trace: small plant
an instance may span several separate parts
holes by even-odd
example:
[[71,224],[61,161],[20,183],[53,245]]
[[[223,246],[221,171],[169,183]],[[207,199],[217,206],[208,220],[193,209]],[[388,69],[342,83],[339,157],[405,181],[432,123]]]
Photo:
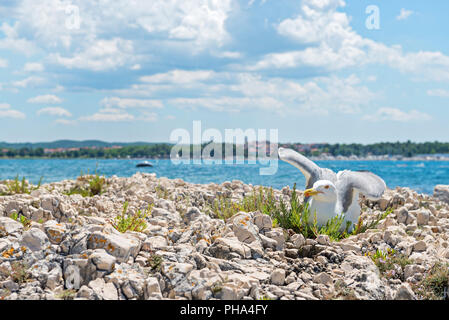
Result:
[[335,289],[335,293],[333,295],[330,299],[341,300],[359,300],[355,294],[354,290],[346,285],[344,281],[340,280],[337,280],[334,285]]
[[97,174],[94,175],[89,181],[89,187],[90,193],[92,196],[96,195],[100,195],[103,191],[103,187],[105,183],[105,178],[103,177],[101,177]]
[[378,214],[376,218],[372,221],[369,223],[365,224],[363,223],[363,219],[361,216],[358,221],[358,222],[355,226],[351,235],[355,235],[366,232],[369,229],[375,229],[380,222],[380,221],[384,219],[393,212],[393,208],[388,208],[385,212]]
[[17,175],[14,180],[9,180],[5,181],[6,186],[7,188],[7,192],[4,192],[0,195],[5,196],[17,194],[29,194],[33,191],[39,189],[42,183],[43,177],[41,177],[37,185],[33,186],[28,183],[24,177],[20,180],[18,175]]
[[28,267],[22,262],[21,262],[16,261],[11,264],[11,270],[9,274],[12,280],[20,285],[20,284],[24,283],[30,279],[30,275],[28,272]]
[[276,199],[275,199],[272,188],[268,189],[268,188],[259,187],[259,189],[254,188],[251,194],[247,195],[240,201],[233,201],[229,198],[221,195],[216,198],[213,203],[209,208],[215,216],[221,219],[225,220],[233,216],[241,211],[248,212],[259,211],[265,214],[270,214],[274,209],[277,205]]
[[375,253],[368,253],[364,255],[370,257],[378,268],[382,276],[389,278],[396,278],[404,280],[403,275],[405,266],[413,263],[413,261],[403,254],[398,253],[393,249],[388,248],[386,253],[378,249],[377,249]]
[[31,220],[22,215],[18,216],[20,215],[16,212],[13,212],[10,217],[12,219],[19,222],[23,225],[24,229],[27,230],[31,227]]
[[76,291],[72,289],[68,289],[63,291],[56,296],[58,299],[67,300],[72,300],[74,299],[76,295]]
[[162,256],[155,254],[153,254],[148,258],[147,263],[149,267],[150,267],[152,271],[158,272],[160,271],[162,266],[163,258]]
[[223,220],[225,220],[233,216],[240,211],[240,207],[238,203],[232,202],[232,200],[228,198],[226,198],[222,196],[218,196],[214,201],[211,210],[217,217]]
[[215,295],[222,291],[223,285],[224,284],[220,281],[217,281],[212,284],[211,288],[210,288],[214,295]]
[[179,195],[174,203],[175,203],[176,210],[180,215],[182,219],[187,212],[187,210],[191,205],[190,195],[189,197],[188,195],[184,198]]
[[345,216],[342,214],[334,217],[327,221],[325,226],[321,227],[318,232],[318,234],[323,234],[328,235],[330,239],[334,241],[338,241],[348,237],[350,235],[348,231],[351,226],[351,224],[348,220],[345,227],[342,232],[342,228],[344,221]]
[[167,188],[163,187],[160,185],[159,185],[155,187],[156,195],[159,198],[166,199],[166,200],[170,198],[170,196],[169,192]]
[[100,195],[104,192],[104,188],[106,184],[106,180],[104,176],[100,176],[95,170],[95,175],[85,175],[87,176],[82,175],[77,178],[78,181],[86,183],[88,187],[83,187],[77,186],[72,189],[64,194],[68,195],[79,194],[83,197],[92,197],[96,195]]
[[111,225],[118,231],[123,233],[127,231],[132,231],[141,232],[146,229],[147,226],[146,219],[151,215],[152,205],[149,205],[147,209],[143,213],[140,209],[133,213],[128,213],[128,202],[125,202],[123,209],[121,214],[116,216],[113,220],[110,221]]
[[3,300],[5,300],[6,297],[10,296],[11,292],[11,291],[7,289],[4,289],[0,290],[0,301]]
[[313,213],[313,220],[308,203],[300,202],[296,190],[296,183],[293,187],[293,191],[288,205],[281,199],[278,206],[275,206],[271,214],[275,224],[285,229],[290,229],[297,233],[301,233],[306,238],[315,238],[319,235],[328,235],[331,240],[338,241],[347,237],[350,225],[348,222],[343,229],[344,215],[338,215],[330,219],[324,226],[318,227],[317,223],[316,212]]
[[418,285],[414,288],[416,293],[423,299],[428,300],[440,300],[449,299],[447,295],[449,291],[449,264],[445,263],[437,262],[432,266]]
[[275,224],[284,229],[290,229],[297,233],[303,234],[305,238],[315,238],[318,233],[317,228],[316,215],[310,224],[311,219],[311,215],[308,203],[301,203],[298,198],[296,191],[296,183],[293,188],[292,197],[291,195],[289,206],[286,205],[283,200],[280,200],[279,205],[276,209],[272,211],[271,216],[274,220]]

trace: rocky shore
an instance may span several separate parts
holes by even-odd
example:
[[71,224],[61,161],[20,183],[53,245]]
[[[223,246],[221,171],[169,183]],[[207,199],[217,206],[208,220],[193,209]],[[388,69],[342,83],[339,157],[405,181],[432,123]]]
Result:
[[[129,178],[110,177],[104,180],[104,191],[97,195],[70,194],[70,190],[83,189],[89,182],[84,179],[69,180],[43,185],[29,192],[0,196],[0,300],[38,299],[94,299],[98,300],[153,299],[280,299],[284,300],[349,299],[442,299],[441,290],[447,284],[449,256],[449,186],[436,186],[434,197],[419,194],[407,188],[388,190],[382,199],[374,202],[361,199],[363,215],[366,221],[389,208],[394,210],[374,228],[340,241],[332,241],[325,235],[310,239],[273,225],[272,217],[258,212],[240,212],[225,220],[218,218],[211,209],[217,197],[225,197],[237,202],[253,191],[252,186],[236,181],[208,185],[191,184],[178,179],[157,178],[154,174],[139,173]],[[150,206],[151,214],[145,217],[146,227],[142,230],[121,232],[114,227],[115,218],[122,213],[126,202],[128,213],[145,212]],[[293,192],[289,187],[274,191],[275,198],[288,200]],[[6,193],[8,189],[6,184],[0,184],[0,193]]]

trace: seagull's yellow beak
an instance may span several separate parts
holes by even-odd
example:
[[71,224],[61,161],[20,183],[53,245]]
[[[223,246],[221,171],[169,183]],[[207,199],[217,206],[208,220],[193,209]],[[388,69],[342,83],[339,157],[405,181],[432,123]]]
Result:
[[310,189],[305,190],[304,195],[306,197],[314,196],[323,192],[319,191],[318,191],[312,188]]

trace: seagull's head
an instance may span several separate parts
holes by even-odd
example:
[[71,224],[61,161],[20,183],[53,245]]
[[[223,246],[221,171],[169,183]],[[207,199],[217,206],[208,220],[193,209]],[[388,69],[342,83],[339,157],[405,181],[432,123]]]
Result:
[[313,188],[305,190],[304,195],[306,197],[313,197],[314,200],[325,202],[335,202],[337,198],[337,190],[335,186],[331,181],[325,180],[320,180],[316,182],[315,182],[313,186]]

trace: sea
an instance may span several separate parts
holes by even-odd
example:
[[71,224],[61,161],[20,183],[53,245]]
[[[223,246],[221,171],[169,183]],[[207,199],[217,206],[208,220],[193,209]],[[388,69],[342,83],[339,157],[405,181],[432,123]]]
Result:
[[[286,186],[292,187],[296,182],[298,190],[304,189],[305,179],[299,170],[287,163],[280,161],[271,164],[272,175],[260,174],[270,166],[264,163],[224,164],[213,164],[205,162],[198,164],[176,164],[169,160],[147,160],[154,166],[141,168],[135,166],[143,160],[137,159],[0,159],[0,180],[13,179],[18,176],[20,180],[24,177],[35,185],[42,178],[43,183],[55,182],[67,179],[74,179],[82,174],[95,173],[109,177],[115,175],[121,177],[129,177],[138,172],[154,173],[159,177],[166,177],[172,179],[179,178],[191,183],[203,184],[212,183],[220,184],[226,181],[239,180],[247,184],[260,185],[280,189]],[[347,169],[352,170],[369,170],[383,178],[389,188],[402,187],[409,187],[419,193],[433,194],[435,185],[442,184],[449,185],[449,161],[380,161],[325,160],[316,162],[319,166],[331,169],[336,172]]]

